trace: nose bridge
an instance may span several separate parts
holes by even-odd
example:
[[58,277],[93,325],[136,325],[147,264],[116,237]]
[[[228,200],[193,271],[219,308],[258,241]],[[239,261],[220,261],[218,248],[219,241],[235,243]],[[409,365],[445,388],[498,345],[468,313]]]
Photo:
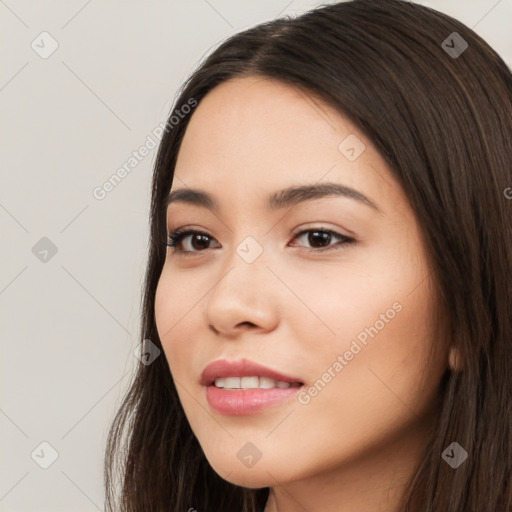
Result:
[[242,323],[250,323],[261,327],[270,328],[275,320],[274,314],[277,309],[272,303],[276,296],[270,289],[271,281],[274,277],[267,267],[268,259],[261,243],[251,236],[247,236],[225,257],[220,275],[207,300],[205,314],[208,323],[214,326],[217,331],[227,332]]
[[265,274],[270,274],[267,265],[268,261],[264,253],[263,246],[251,236],[244,238],[225,258],[222,268],[221,276],[217,284],[212,291],[211,298],[229,300],[231,296],[237,301],[243,300],[246,305],[256,303],[262,288],[268,280],[268,276]]

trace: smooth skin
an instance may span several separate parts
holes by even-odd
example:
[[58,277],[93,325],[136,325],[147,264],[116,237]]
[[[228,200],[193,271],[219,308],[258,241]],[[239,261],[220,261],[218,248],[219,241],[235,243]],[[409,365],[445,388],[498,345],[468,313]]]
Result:
[[[156,294],[155,315],[158,332],[188,421],[214,471],[231,483],[252,488],[271,487],[265,512],[354,512],[395,512],[406,482],[421,461],[435,412],[441,377],[455,357],[435,315],[440,302],[426,254],[421,231],[404,192],[371,142],[336,110],[308,92],[261,76],[231,79],[212,90],[194,110],[180,149],[171,191],[186,187],[208,191],[220,204],[218,213],[201,206],[175,202],[167,210],[168,232],[183,227],[206,232],[207,238],[188,235],[178,245],[188,256],[169,246]],[[302,380],[308,390],[346,352],[361,332],[373,325],[397,302],[403,307],[378,332],[306,405],[295,398],[250,416],[231,416],[214,412],[198,379],[206,364],[221,358],[236,360],[246,358]],[[369,198],[380,211],[354,199],[340,196],[319,197],[280,210],[267,210],[267,196],[288,187],[328,182],[352,187]],[[351,133],[366,145],[361,155],[352,162],[338,147]],[[264,251],[249,264],[235,250],[250,235]],[[236,455],[248,441],[257,447],[262,458],[249,468]],[[354,239],[354,244],[341,245],[338,238],[314,233],[321,228]],[[312,232],[293,234],[309,228]]]

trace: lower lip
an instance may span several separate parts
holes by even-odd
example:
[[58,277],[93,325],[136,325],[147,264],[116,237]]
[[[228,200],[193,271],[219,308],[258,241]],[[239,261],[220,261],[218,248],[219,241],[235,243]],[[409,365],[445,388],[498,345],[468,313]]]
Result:
[[303,385],[286,388],[273,388],[265,389],[261,388],[249,389],[224,389],[211,385],[206,388],[206,398],[211,407],[216,411],[222,414],[238,416],[257,413],[271,406],[283,403],[295,396]]

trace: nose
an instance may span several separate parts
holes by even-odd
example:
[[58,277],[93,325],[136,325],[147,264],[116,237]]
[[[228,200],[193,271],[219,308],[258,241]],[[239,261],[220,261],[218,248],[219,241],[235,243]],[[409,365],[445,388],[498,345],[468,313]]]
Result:
[[208,327],[217,334],[229,338],[235,338],[247,330],[267,332],[276,328],[279,321],[278,317],[280,309],[278,303],[280,294],[279,283],[273,274],[267,267],[266,263],[262,257],[250,264],[244,261],[235,253],[234,257],[229,259],[229,264],[224,267],[219,279],[206,299],[204,313]]

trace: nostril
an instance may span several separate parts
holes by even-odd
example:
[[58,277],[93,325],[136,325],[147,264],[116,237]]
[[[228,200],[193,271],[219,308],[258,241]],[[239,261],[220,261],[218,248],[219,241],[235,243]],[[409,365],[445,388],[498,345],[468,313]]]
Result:
[[[256,324],[253,323],[248,321],[244,321],[237,324],[236,327],[249,327],[253,328],[257,327]],[[215,334],[219,335],[221,332],[212,325],[209,325],[209,329],[213,331]]]
[[251,322],[245,321],[246,322],[242,322],[237,325],[241,326],[244,326],[255,327],[255,324]]

